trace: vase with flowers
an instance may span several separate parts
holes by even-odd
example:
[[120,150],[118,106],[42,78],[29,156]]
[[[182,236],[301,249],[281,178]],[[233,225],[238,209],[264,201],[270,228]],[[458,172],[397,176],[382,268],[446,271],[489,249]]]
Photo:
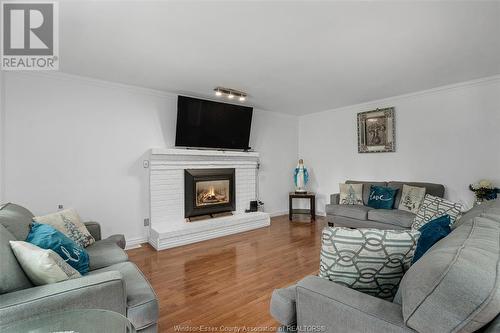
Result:
[[482,180],[477,183],[469,185],[469,189],[474,192],[476,197],[476,200],[475,205],[480,204],[485,201],[497,199],[497,194],[500,193],[500,189],[492,185],[491,181],[486,180]]

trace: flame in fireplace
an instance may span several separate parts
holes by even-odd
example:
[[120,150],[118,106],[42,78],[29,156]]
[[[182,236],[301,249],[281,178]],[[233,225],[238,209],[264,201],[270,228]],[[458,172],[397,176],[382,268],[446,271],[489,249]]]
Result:
[[229,203],[229,181],[203,181],[196,184],[196,206],[203,206],[221,204]]

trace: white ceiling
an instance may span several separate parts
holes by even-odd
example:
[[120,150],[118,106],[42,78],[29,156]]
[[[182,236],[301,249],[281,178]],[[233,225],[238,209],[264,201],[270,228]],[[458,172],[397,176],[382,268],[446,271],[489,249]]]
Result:
[[442,1],[358,2],[340,2],[234,1],[230,2],[196,1],[157,2],[151,1],[60,1],[60,69],[64,72],[179,93],[212,98],[212,89],[218,85],[246,91],[250,96],[248,104],[267,110],[297,114],[305,114],[392,96],[500,73],[500,2],[473,1],[465,2]]

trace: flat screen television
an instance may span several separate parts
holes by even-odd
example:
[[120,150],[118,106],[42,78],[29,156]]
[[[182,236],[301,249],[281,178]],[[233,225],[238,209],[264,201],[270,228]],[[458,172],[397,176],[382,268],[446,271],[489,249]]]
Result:
[[249,141],[253,108],[251,107],[230,104],[182,96],[178,96],[177,114],[176,137],[175,146],[181,147],[246,150],[250,149],[249,145]]

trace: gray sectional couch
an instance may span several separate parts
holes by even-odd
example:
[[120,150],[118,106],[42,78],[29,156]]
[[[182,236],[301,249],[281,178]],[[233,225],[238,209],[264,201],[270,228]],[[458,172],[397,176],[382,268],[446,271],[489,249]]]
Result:
[[[364,205],[339,205],[339,194],[332,194],[330,198],[330,204],[327,204],[325,208],[328,224],[337,226],[353,228],[364,228],[393,229],[409,229],[416,214],[398,209],[401,198],[403,185],[422,187],[426,188],[426,193],[438,197],[443,197],[445,190],[444,186],[440,184],[417,182],[402,182],[398,181],[380,182],[372,182],[347,180],[345,184],[363,184],[363,201]],[[367,206],[371,185],[380,186],[385,186],[398,189],[394,204],[394,209],[390,210],[384,209],[375,209]]]
[[33,214],[25,208],[14,204],[7,204],[0,211],[0,327],[43,313],[83,308],[111,310],[126,316],[140,333],[157,332],[158,302],[154,291],[139,269],[131,262],[123,249],[125,245],[124,236],[116,235],[101,240],[101,233],[99,224],[95,222],[89,222],[85,223],[89,231],[97,241],[85,249],[89,252],[90,272],[83,277],[52,284],[40,286],[35,286],[31,283],[18,263],[9,245],[9,240],[25,240],[28,233]]
[[475,207],[456,221],[450,234],[438,242],[405,273],[393,302],[376,298],[316,276],[309,276],[289,288],[278,289],[273,292],[270,311],[274,318],[282,324],[281,331],[294,330],[295,326],[304,331],[314,327],[324,332],[409,333],[483,332],[487,333],[500,332],[500,198]]

